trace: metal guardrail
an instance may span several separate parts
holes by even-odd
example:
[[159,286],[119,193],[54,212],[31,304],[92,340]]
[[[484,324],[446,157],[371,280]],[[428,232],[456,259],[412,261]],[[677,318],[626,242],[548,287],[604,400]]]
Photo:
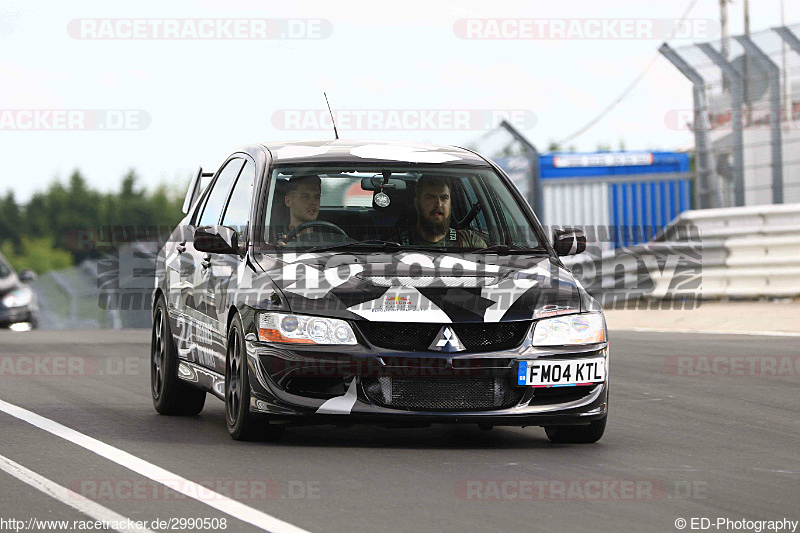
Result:
[[786,297],[800,297],[800,204],[787,204],[688,211],[680,215],[652,242],[642,245],[616,249],[608,252],[565,258],[565,262],[589,292],[606,304],[643,297],[651,300]]
[[653,240],[660,241],[682,240],[691,232],[704,238],[715,235],[725,236],[736,235],[772,234],[795,231],[800,227],[800,204],[782,204],[780,205],[764,205],[733,208],[726,208],[695,210],[685,211],[677,217]]

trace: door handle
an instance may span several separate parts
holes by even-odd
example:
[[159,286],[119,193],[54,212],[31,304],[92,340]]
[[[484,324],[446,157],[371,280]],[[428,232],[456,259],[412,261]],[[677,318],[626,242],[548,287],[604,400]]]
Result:
[[186,245],[185,247],[186,241],[185,241],[181,243],[179,243],[176,247],[176,249],[179,254],[181,254],[186,251]]
[[201,262],[201,266],[204,270],[209,268],[210,264],[210,260],[211,258],[210,254],[205,254],[207,255],[204,255]]

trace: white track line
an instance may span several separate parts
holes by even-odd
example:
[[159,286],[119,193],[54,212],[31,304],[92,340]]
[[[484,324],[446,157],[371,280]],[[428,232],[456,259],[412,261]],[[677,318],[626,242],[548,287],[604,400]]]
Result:
[[128,528],[123,526],[134,521],[98,504],[75,492],[65,488],[13,461],[0,454],[0,470],[4,471],[34,488],[89,517],[97,521],[102,521],[108,523],[115,523],[122,526],[114,530],[126,533],[154,533],[151,529]]
[[669,333],[679,333],[683,334],[688,333],[704,334],[727,335],[765,336],[788,337],[800,337],[800,333],[796,332],[782,332],[760,331],[734,331],[712,330],[673,329],[667,328],[643,328],[639,327],[623,328],[619,328],[609,327],[609,331],[632,332],[646,332]]
[[[240,520],[272,533],[308,533],[307,531],[213,491],[135,456],[49,419],[0,399],[0,410],[10,415],[73,443],[156,482],[164,484],[163,480],[170,480],[170,484],[165,486]],[[209,497],[200,499],[201,494]]]

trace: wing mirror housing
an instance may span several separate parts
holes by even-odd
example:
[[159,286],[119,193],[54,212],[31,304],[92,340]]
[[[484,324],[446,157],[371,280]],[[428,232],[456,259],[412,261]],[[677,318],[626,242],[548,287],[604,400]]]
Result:
[[586,248],[586,236],[582,230],[574,228],[553,229],[553,245],[557,255],[562,256],[581,254]]
[[207,253],[228,254],[238,254],[238,234],[234,229],[226,226],[216,225],[209,225],[207,226],[201,226],[196,229],[194,236],[194,246],[196,250]]
[[36,273],[31,269],[21,269],[18,275],[18,279],[22,282],[28,283],[26,282],[36,281],[37,277]]

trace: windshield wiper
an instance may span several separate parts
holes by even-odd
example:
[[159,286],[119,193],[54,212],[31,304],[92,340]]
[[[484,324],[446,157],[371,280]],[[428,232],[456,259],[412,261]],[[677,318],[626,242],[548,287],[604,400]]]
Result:
[[399,251],[401,249],[401,245],[397,242],[378,240],[364,240],[360,241],[345,242],[328,245],[313,247],[303,252],[318,252],[348,247],[359,246],[382,247],[382,249],[388,253]]
[[495,253],[499,255],[506,255],[514,253],[546,253],[545,249],[540,247],[534,248],[524,248],[513,245],[510,246],[505,244],[497,244],[480,249],[471,251],[469,253],[483,254],[484,253]]

